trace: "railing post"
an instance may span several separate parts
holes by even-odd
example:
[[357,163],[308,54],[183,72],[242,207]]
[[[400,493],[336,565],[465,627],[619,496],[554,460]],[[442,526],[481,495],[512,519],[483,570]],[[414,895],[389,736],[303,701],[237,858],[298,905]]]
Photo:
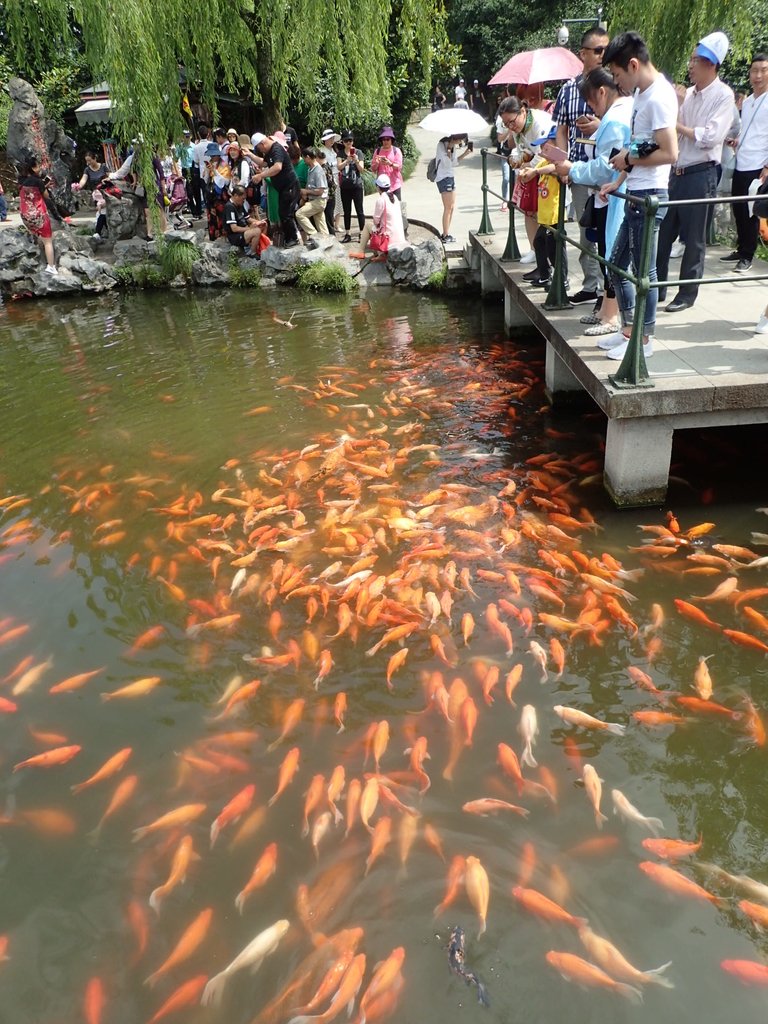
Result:
[[487,149],[481,148],[482,174],[482,203],[483,209],[481,223],[477,233],[479,235],[486,235],[494,233],[489,214],[488,203],[487,162]]
[[564,238],[565,232],[566,186],[561,182],[559,191],[558,212],[558,218],[555,236],[556,241],[555,256],[555,265],[551,285],[543,309],[548,310],[571,309],[567,296],[565,284],[565,243]]
[[635,307],[631,334],[626,352],[616,374],[607,376],[609,381],[615,388],[649,388],[654,386],[649,377],[643,350],[644,320],[648,294],[650,290],[649,274],[655,226],[655,220],[659,204],[658,196],[653,195],[644,197],[644,221],[641,245],[640,264],[636,271],[637,278]]
[[510,183],[510,198],[508,202],[509,222],[507,241],[505,249],[501,257],[501,261],[519,261],[521,257],[516,238],[515,227],[515,207],[511,200],[512,190],[511,181]]

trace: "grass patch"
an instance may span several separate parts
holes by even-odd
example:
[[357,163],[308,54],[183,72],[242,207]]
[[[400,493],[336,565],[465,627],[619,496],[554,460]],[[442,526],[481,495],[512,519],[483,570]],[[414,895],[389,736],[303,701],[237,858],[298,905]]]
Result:
[[178,241],[169,242],[161,237],[156,244],[156,257],[162,272],[169,282],[180,275],[188,282],[191,278],[193,264],[199,260],[201,255],[200,249],[194,243],[183,241]]
[[411,136],[407,134],[407,142],[405,139],[402,147],[403,155],[403,160],[402,175],[404,181],[409,179],[413,173],[419,161],[421,154]]
[[237,254],[233,252],[229,257],[228,271],[230,278],[230,286],[237,288],[254,288],[260,286],[261,276],[261,270],[257,267],[245,269],[242,266]]
[[447,261],[444,261],[441,270],[435,272],[427,279],[427,288],[431,290],[438,291],[444,290],[447,284],[448,268]]
[[131,264],[112,268],[115,277],[120,287],[127,288],[162,289],[166,287],[172,278],[168,277],[162,267],[146,261],[135,264]]
[[348,294],[358,289],[358,282],[338,263],[322,260],[304,266],[296,267],[298,287],[305,290],[331,292]]
[[757,249],[755,254],[758,259],[768,262],[768,245],[760,239],[758,243]]

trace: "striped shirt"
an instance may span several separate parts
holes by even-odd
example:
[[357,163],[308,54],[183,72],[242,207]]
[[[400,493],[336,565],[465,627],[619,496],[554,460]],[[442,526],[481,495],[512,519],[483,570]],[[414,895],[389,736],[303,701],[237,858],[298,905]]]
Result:
[[569,159],[573,162],[578,162],[590,159],[586,146],[574,141],[580,134],[575,123],[580,116],[594,116],[594,112],[587,102],[582,97],[578,87],[584,76],[579,76],[562,85],[558,95],[553,113],[553,119],[557,125],[566,125],[569,130]]

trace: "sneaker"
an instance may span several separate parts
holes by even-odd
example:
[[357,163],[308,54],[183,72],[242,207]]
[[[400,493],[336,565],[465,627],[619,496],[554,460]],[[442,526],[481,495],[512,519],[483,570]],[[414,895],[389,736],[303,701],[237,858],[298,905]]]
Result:
[[534,288],[544,288],[546,289],[550,287],[552,282],[552,278],[550,277],[543,278],[538,276],[538,273],[536,277],[531,279],[528,283]]
[[768,334],[768,317],[764,312],[760,317],[754,331],[755,334]]
[[536,256],[535,251],[531,250],[523,256],[522,256],[519,262],[523,265],[527,265],[532,264],[536,262]]
[[592,337],[602,336],[614,334],[617,332],[617,323],[615,321],[605,323],[601,322],[594,326],[589,328],[584,332],[585,336]]
[[680,241],[676,241],[672,246],[670,252],[670,259],[678,259],[682,257],[685,251],[685,245]]
[[444,244],[447,243],[456,243],[456,238],[448,233],[447,235],[441,235],[441,240]]
[[508,206],[507,202],[502,202],[500,207],[500,211],[503,212],[508,212]]
[[58,276],[58,269],[54,266],[50,265],[46,265],[44,272],[52,276]]
[[719,258],[719,262],[738,262],[742,259],[737,251],[733,251],[726,255]]
[[579,323],[588,326],[596,326],[603,322],[596,311],[592,312],[584,315],[579,318]]
[[529,282],[538,279],[540,275],[537,267],[523,275],[523,280]]
[[738,273],[742,273],[750,270],[752,266],[752,259],[740,259],[732,269],[733,272]]
[[305,244],[306,248],[310,250],[314,250],[319,248],[318,242],[312,238],[308,238]]
[[597,293],[583,290],[581,290],[572,296],[568,296],[568,300],[572,306],[590,303],[595,303],[598,298]]
[[350,234],[346,233],[341,239],[341,244],[347,243],[351,243],[352,239]]
[[597,342],[597,347],[604,351],[608,351],[614,348],[619,347],[625,344],[627,340],[621,328],[619,328],[609,335],[601,337],[601,340]]
[[[627,338],[623,344],[612,348],[606,353],[609,359],[616,360],[621,360],[627,351],[629,341]],[[643,354],[646,359],[653,355],[653,336],[649,336],[648,341],[643,344]]]
[[101,240],[101,236],[99,233],[95,232],[92,234],[92,238],[99,241]]
[[299,239],[293,239],[285,242],[283,248],[292,248],[300,245]]

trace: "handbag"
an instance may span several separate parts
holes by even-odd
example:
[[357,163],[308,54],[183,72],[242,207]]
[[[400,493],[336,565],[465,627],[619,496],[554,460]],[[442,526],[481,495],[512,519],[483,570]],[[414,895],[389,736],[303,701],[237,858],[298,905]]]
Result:
[[587,198],[583,211],[578,222],[580,227],[595,230],[597,227],[597,222],[595,210],[595,193],[590,193]]
[[535,213],[538,208],[538,181],[535,177],[529,181],[524,183],[516,176],[512,197],[513,204],[523,213]]
[[376,231],[371,234],[369,241],[370,248],[375,252],[384,253],[388,253],[389,243],[389,237],[379,232]]
[[753,215],[759,219],[768,218],[768,179],[758,187],[754,201],[752,205],[753,209]]

